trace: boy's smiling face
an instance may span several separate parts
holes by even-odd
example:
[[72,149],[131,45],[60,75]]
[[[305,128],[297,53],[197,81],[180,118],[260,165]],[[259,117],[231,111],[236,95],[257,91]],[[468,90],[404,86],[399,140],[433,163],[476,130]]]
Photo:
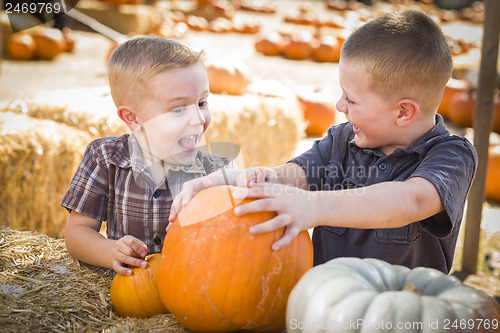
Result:
[[371,86],[371,74],[366,71],[365,66],[354,61],[345,60],[341,60],[339,64],[339,76],[341,88],[343,93],[336,105],[337,110],[344,113],[346,117],[352,125],[355,136],[355,142],[358,147],[363,148],[379,148],[384,154],[388,154],[394,151],[397,139],[394,133],[398,128],[396,121],[399,112],[396,100],[391,101],[387,97],[376,91]]
[[142,126],[137,126],[134,131],[141,145],[145,158],[151,162],[162,160],[169,165],[188,165],[192,164],[203,136],[211,120],[207,102],[209,87],[205,66],[200,62],[190,66],[173,68],[154,76],[148,84],[148,91],[135,110],[138,123]]

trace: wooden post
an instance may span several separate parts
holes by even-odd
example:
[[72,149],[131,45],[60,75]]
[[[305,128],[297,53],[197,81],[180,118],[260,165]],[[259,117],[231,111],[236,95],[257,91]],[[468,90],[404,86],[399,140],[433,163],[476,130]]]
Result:
[[489,136],[492,129],[493,109],[493,99],[496,85],[497,71],[497,63],[499,43],[500,25],[499,13],[500,13],[500,0],[484,0],[485,12],[485,16],[483,32],[483,38],[480,69],[478,90],[475,108],[474,123],[473,127],[474,131],[474,146],[477,152],[478,158],[478,166],[475,178],[469,193],[466,218],[465,235],[463,248],[462,271],[469,274],[474,274],[477,270],[481,221],[485,196],[485,187],[486,171],[488,156],[489,140]]

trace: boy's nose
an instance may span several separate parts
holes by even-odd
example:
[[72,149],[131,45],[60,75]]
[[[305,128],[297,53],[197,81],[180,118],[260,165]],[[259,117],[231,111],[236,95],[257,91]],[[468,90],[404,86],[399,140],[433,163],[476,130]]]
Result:
[[195,126],[203,125],[206,121],[206,120],[201,109],[196,104],[191,113],[190,120],[190,125]]
[[337,102],[335,106],[338,111],[344,113],[348,112],[347,111],[347,109],[343,100],[343,98],[340,98]]

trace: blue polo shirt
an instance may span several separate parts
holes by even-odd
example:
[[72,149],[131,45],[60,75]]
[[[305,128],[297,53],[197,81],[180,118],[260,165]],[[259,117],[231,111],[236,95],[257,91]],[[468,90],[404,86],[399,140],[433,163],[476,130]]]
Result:
[[417,140],[408,148],[398,148],[391,154],[385,155],[377,149],[369,149],[359,148],[355,143],[351,124],[345,123],[330,128],[324,138],[315,142],[310,150],[289,161],[302,167],[305,171],[310,190],[337,190],[361,187],[388,181],[404,181],[413,177],[422,177],[431,182],[438,191],[445,209],[444,211],[426,219],[398,228],[374,229],[361,229],[325,226],[316,227],[313,233],[314,255],[314,264],[317,265],[338,257],[374,258],[411,268],[419,266],[430,267],[448,273],[451,268],[457,239],[464,210],[465,201],[474,176],[477,164],[477,155],[471,143],[461,136],[450,135],[444,124],[442,117],[438,114],[436,118],[436,125],[427,133]]

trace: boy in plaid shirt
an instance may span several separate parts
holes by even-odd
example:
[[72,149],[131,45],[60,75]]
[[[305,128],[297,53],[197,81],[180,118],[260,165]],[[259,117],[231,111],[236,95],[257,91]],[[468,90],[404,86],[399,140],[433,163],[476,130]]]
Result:
[[[118,137],[104,137],[90,143],[61,203],[70,212],[65,235],[67,248],[72,256],[90,264],[114,269],[117,273],[131,275],[132,271],[129,266],[146,267],[145,255],[161,252],[171,204],[184,182],[210,173],[221,168],[235,166],[230,159],[209,154],[198,148],[211,119],[207,103],[209,88],[206,71],[201,59],[202,55],[175,41],[157,37],[137,37],[122,44],[111,55],[108,66],[109,82],[113,99],[117,107],[118,116],[125,122],[132,132]],[[99,233],[102,221],[107,221],[107,238]]]

